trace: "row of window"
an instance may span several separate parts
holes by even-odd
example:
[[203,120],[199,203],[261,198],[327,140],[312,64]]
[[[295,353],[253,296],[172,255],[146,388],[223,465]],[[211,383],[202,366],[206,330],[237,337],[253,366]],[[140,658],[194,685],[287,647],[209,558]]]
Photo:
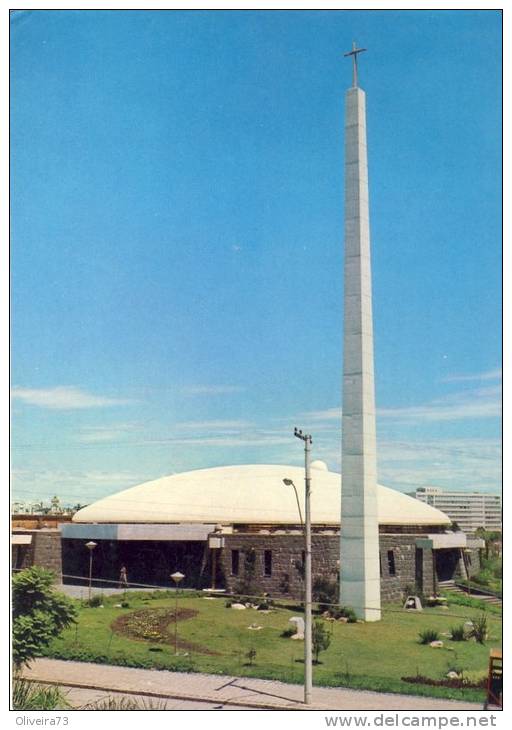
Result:
[[[264,550],[263,555],[263,575],[266,577],[271,577],[272,573],[272,550]],[[240,550],[234,548],[231,552],[231,576],[238,576],[240,571]]]
[[[263,575],[266,577],[272,577],[272,550],[263,550]],[[238,576],[240,571],[240,550],[236,549],[231,549],[231,576]],[[396,569],[394,551],[389,549],[387,552],[388,572],[390,576],[396,575]],[[305,558],[305,554],[303,550],[302,555],[302,562],[304,565]],[[382,577],[382,563],[379,570]]]

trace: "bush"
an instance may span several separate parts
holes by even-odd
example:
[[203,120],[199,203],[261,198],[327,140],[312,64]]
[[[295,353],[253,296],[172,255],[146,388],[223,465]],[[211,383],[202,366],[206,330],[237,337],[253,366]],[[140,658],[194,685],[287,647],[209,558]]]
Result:
[[338,619],[343,617],[348,619],[348,623],[357,623],[357,616],[355,612],[351,607],[345,606],[340,606],[329,609],[329,613],[333,618]]
[[12,601],[13,605],[13,661],[16,669],[29,664],[32,659],[41,655],[55,637],[59,635],[64,628],[76,622],[77,610],[72,600],[53,589],[54,575],[51,571],[35,566],[17,573],[13,579]]
[[296,631],[294,627],[288,627],[282,631],[280,635],[283,638],[289,638],[294,635],[295,635]]
[[327,578],[320,576],[315,579],[313,585],[313,601],[318,602],[320,611],[329,610],[332,605],[337,603],[337,599],[338,587],[336,582],[332,581]]
[[424,645],[429,644],[434,641],[439,641],[439,633],[435,630],[431,629],[427,629],[419,633],[419,643]]
[[460,605],[479,609],[490,613],[501,614],[501,607],[486,603],[483,601],[473,597],[456,593],[445,594],[444,595],[452,605]]
[[247,593],[254,596],[255,591],[254,586],[256,566],[256,550],[252,547],[248,547],[244,552],[244,557],[243,564],[244,568],[243,575],[237,586],[237,591],[240,593]]
[[488,634],[488,623],[486,614],[482,612],[479,616],[472,619],[472,623],[473,625],[470,629],[468,633],[469,638],[473,638],[479,643],[484,644]]
[[324,622],[317,620],[315,620],[312,627],[312,637],[313,651],[315,658],[315,663],[319,663],[319,656],[320,652],[326,650],[329,646],[331,642],[331,635],[329,630]]
[[247,652],[245,655],[246,657],[249,661],[249,666],[253,666],[253,662],[257,655],[257,650],[253,647],[251,647]]
[[103,596],[99,594],[93,594],[85,603],[86,606],[93,607],[98,607],[102,605],[103,603]]
[[451,641],[465,641],[468,637],[465,628],[463,624],[450,628],[451,636]]

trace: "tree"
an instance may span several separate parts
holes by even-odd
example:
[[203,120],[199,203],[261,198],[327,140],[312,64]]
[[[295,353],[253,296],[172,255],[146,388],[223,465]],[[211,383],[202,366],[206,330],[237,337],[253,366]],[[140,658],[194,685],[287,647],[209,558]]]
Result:
[[28,666],[31,660],[42,654],[44,648],[70,624],[76,622],[77,610],[71,599],[53,589],[54,574],[46,569],[35,566],[17,573],[13,579],[12,601],[13,605],[13,661],[16,669],[20,669],[24,664]]
[[487,561],[490,557],[490,553],[499,553],[499,545],[502,539],[502,533],[497,531],[489,531],[482,527],[479,527],[475,532],[476,535],[481,538],[485,541],[485,557]]
[[256,550],[252,547],[248,547],[244,552],[244,574],[238,585],[238,592],[246,594],[250,596],[254,595],[255,591],[254,582],[256,566]]
[[325,623],[316,619],[312,628],[312,634],[313,652],[315,656],[315,663],[319,663],[319,656],[320,652],[327,649],[331,642],[331,635]]

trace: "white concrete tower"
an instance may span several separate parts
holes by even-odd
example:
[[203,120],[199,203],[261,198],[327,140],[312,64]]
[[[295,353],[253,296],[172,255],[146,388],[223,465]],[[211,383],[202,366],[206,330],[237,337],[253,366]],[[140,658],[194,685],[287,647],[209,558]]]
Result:
[[345,55],[353,57],[353,86],[346,92],[345,129],[345,242],[344,265],[344,334],[342,424],[342,476],[340,559],[340,601],[342,605],[352,606],[359,618],[369,621],[380,620],[380,579],[376,460],[376,435],[370,246],[365,94],[357,85],[357,54],[363,51],[354,44],[351,52]]

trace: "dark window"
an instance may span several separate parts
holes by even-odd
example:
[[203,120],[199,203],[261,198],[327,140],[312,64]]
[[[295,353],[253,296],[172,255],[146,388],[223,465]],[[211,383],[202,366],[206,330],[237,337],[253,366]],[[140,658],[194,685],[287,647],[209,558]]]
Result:
[[389,550],[387,553],[389,575],[394,575],[396,574],[395,561],[394,554],[393,550]]
[[270,550],[265,550],[264,553],[264,575],[270,577],[272,574],[272,551]]
[[239,550],[231,550],[231,574],[235,576],[239,575]]

